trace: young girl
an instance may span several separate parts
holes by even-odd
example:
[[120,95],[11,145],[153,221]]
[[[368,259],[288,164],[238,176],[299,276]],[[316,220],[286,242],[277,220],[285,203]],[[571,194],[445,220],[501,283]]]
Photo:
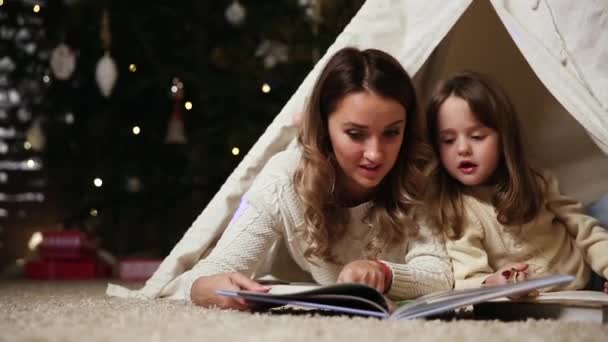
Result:
[[214,295],[217,289],[267,291],[265,287],[250,278],[276,241],[280,241],[294,265],[289,269],[292,279],[305,274],[321,285],[339,282],[357,282],[369,285],[397,299],[405,299],[452,287],[453,276],[442,237],[414,223],[413,214],[424,178],[421,168],[427,162],[419,132],[416,96],[409,75],[395,59],[381,51],[346,48],[336,53],[328,62],[315,84],[306,113],[301,119],[297,148],[287,150],[273,157],[257,177],[227,229],[212,252],[184,275],[186,294],[196,305],[247,310],[247,303],[242,300]]
[[[431,197],[431,204],[438,224],[446,229],[448,254],[452,260],[456,288],[476,287],[485,284],[500,284],[522,280],[529,276],[553,273],[576,275],[576,280],[562,289],[585,289],[593,272],[608,278],[608,232],[593,218],[583,214],[581,204],[560,194],[556,178],[548,173],[539,173],[526,161],[517,116],[505,93],[496,85],[482,75],[472,72],[464,72],[455,75],[441,84],[433,95],[428,108],[427,125],[429,137],[440,162],[435,172],[436,185]],[[608,292],[608,283],[604,283],[604,291]]]

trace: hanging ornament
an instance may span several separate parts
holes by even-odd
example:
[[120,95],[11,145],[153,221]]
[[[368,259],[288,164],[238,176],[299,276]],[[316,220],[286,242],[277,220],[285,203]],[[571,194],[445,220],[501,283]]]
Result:
[[32,122],[31,126],[27,129],[26,133],[26,137],[27,141],[32,150],[36,151],[40,151],[44,150],[46,143],[46,138],[43,132],[42,128],[41,119],[37,118]]
[[171,96],[174,102],[173,109],[168,125],[167,135],[165,140],[167,144],[185,144],[187,141],[184,131],[184,125],[182,113],[182,107],[181,102],[183,98],[183,84],[178,78],[174,78],[172,83],[171,90]]
[[270,40],[264,40],[258,47],[255,53],[255,57],[263,58],[264,67],[267,69],[273,68],[277,63],[283,63],[288,61],[288,47],[284,44],[276,41]]
[[118,76],[118,70],[115,63],[110,54],[111,40],[109,12],[105,9],[102,15],[100,34],[100,38],[105,52],[104,54],[97,64],[95,77],[101,92],[104,97],[109,97],[111,94]]
[[65,44],[61,43],[56,47],[52,50],[50,61],[50,66],[54,76],[60,80],[65,80],[69,79],[72,75],[75,69],[76,63],[76,55],[72,49]]
[[114,61],[107,51],[97,64],[95,78],[96,76],[96,81],[101,92],[104,97],[108,97],[111,95],[112,91],[117,79],[118,74],[116,65]]
[[243,24],[245,20],[246,16],[246,9],[240,4],[238,0],[234,0],[230,6],[226,9],[225,15],[228,22],[234,26],[239,26]]
[[142,189],[142,183],[139,177],[134,176],[132,177],[127,177],[125,186],[127,191],[131,193],[136,193],[141,191]]

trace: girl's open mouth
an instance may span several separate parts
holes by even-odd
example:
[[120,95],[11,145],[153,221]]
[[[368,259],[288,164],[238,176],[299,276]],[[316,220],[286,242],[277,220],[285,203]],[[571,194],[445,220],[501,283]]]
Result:
[[463,161],[459,163],[458,168],[460,171],[466,174],[470,174],[472,173],[476,170],[477,166],[478,165],[470,161]]

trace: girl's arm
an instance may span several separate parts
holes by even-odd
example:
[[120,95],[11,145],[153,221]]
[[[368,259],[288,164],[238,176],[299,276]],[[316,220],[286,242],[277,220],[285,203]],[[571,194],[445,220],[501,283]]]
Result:
[[547,183],[546,198],[547,209],[551,211],[559,221],[563,223],[577,246],[583,254],[585,260],[595,272],[601,275],[605,278],[608,278],[608,231],[604,228],[600,226],[598,220],[585,214],[581,203],[569,197],[562,195],[559,190],[559,186],[557,178],[549,173],[544,173],[544,177]]
[[389,297],[396,299],[408,299],[413,298],[433,292],[451,289],[453,285],[453,276],[449,259],[446,252],[443,238],[440,233],[435,233],[426,226],[421,225],[421,228],[419,232],[419,236],[408,241],[408,249],[404,258],[404,263],[395,263],[382,260],[382,262],[388,266],[392,272],[392,281],[387,293]]
[[495,271],[489,266],[487,253],[483,244],[484,234],[481,224],[476,220],[471,220],[468,216],[463,223],[463,232],[461,237],[457,239],[447,239],[446,244],[448,254],[452,262],[456,289],[481,287],[487,277]]

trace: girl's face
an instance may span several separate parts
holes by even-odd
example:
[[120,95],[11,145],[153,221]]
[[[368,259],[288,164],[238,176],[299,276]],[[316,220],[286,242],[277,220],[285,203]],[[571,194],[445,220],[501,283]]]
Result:
[[365,91],[348,94],[338,104],[336,110],[329,114],[328,121],[328,130],[331,143],[336,160],[339,166],[338,181],[349,202],[360,202],[366,200],[370,194],[381,182],[395,164],[403,141],[406,124],[406,113],[404,107],[398,102],[392,99],[381,97],[371,92]]
[[467,102],[461,98],[450,95],[439,108],[438,117],[438,130],[440,158],[444,167],[450,175],[464,185],[471,186],[482,185],[488,183],[495,172],[500,159],[500,141],[498,133],[493,129],[483,125],[471,111]]

